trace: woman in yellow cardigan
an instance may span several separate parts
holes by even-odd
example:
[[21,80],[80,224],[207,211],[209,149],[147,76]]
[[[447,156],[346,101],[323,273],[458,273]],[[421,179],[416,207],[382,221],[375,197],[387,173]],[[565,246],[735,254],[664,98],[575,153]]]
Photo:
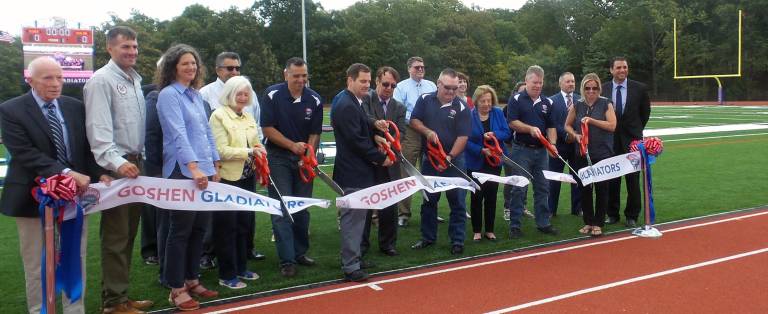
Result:
[[[253,192],[255,183],[253,156],[260,156],[267,153],[259,140],[257,124],[249,110],[243,110],[246,106],[250,105],[254,96],[250,82],[245,77],[237,76],[227,80],[222,90],[220,98],[221,106],[213,112],[210,118],[210,125],[221,160],[221,168],[219,172],[222,178],[221,182],[242,188]],[[213,216],[213,233],[215,252],[219,262],[219,284],[232,289],[240,289],[248,286],[241,280],[254,280],[258,278],[257,274],[246,269],[248,241],[251,241],[249,230],[253,229],[254,219],[254,213],[243,211],[214,211]]]

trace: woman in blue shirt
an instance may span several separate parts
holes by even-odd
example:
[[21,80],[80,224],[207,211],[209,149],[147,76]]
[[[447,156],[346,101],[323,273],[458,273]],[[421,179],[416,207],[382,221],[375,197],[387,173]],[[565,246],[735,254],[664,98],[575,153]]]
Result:
[[[474,91],[473,100],[475,107],[471,112],[472,124],[472,130],[468,140],[465,156],[466,160],[466,167],[470,172],[478,172],[499,175],[501,171],[501,165],[493,166],[487,162],[485,156],[490,154],[489,149],[483,147],[484,137],[493,134],[501,144],[511,137],[511,133],[502,110],[496,107],[498,100],[495,90],[487,85],[481,85]],[[471,210],[473,233],[473,241],[479,241],[482,237],[481,233],[484,221],[485,237],[490,240],[495,241],[494,226],[496,206],[496,197],[498,189],[498,183],[488,181],[481,185],[482,190],[471,194]],[[506,153],[506,148],[500,144],[501,149]]]
[[[207,188],[209,180],[219,181],[220,162],[213,135],[209,126],[202,98],[197,89],[201,86],[204,75],[199,55],[194,48],[184,44],[173,45],[166,51],[156,77],[158,87],[161,91],[158,96],[157,109],[163,133],[163,177],[174,179],[193,179],[190,183],[202,190]],[[200,284],[198,277],[203,238],[206,224],[211,218],[210,212],[201,211],[169,210],[168,217],[169,222],[163,269],[163,275],[166,282],[172,289],[168,300],[180,310],[193,310],[199,308],[199,302],[191,297],[211,298],[218,296],[218,292],[207,289]]]

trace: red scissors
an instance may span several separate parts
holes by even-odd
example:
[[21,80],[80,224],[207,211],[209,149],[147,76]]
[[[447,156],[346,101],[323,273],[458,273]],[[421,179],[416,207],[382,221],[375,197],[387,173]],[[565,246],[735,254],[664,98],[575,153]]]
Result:
[[254,155],[253,159],[254,163],[255,170],[259,175],[258,183],[262,186],[266,187],[270,182],[270,170],[268,164],[266,153],[259,155]]
[[483,140],[484,148],[486,148],[490,151],[491,155],[485,155],[485,159],[490,166],[497,167],[501,164],[501,157],[503,156],[503,152],[496,137],[491,131],[483,135]]
[[388,132],[384,132],[385,138],[387,142],[388,142],[390,146],[381,143],[377,146],[381,149],[386,153],[388,159],[393,163],[397,162],[397,158],[394,153],[392,149],[393,148],[398,151],[401,151],[400,140],[400,135],[399,130],[396,125],[393,121],[387,120],[388,127],[393,127],[395,132],[395,138]]
[[568,162],[564,160],[564,159],[558,152],[555,146],[546,139],[543,134],[539,133],[538,138],[538,139],[542,144],[549,152],[551,155],[555,156],[561,160],[572,172],[572,173],[577,174],[578,172],[574,170]]
[[435,142],[427,141],[427,156],[433,168],[441,172],[448,168],[446,163],[447,159],[447,155],[444,150],[438,138],[437,137]]
[[582,135],[580,143],[579,142],[580,148],[580,152],[582,156],[586,156],[588,153],[589,131],[589,129],[588,122],[584,121],[581,124],[581,135]]
[[306,149],[304,155],[301,156],[302,165],[299,168],[299,172],[301,180],[306,183],[311,182],[315,178],[316,174],[314,170],[318,165],[318,162],[316,158],[314,149],[312,145],[308,144],[304,144]]

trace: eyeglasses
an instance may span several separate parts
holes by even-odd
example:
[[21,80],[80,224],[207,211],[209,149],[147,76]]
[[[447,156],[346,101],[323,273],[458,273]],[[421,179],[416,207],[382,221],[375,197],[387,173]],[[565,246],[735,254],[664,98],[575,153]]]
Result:
[[458,86],[454,86],[442,85],[442,87],[448,91],[455,91],[459,88]]
[[219,68],[225,69],[230,72],[236,71],[235,70],[239,72],[241,68],[240,66],[219,66]]
[[392,89],[396,88],[397,84],[398,83],[392,83],[384,82],[380,84],[382,85],[382,86],[386,88],[390,88],[391,87]]
[[415,70],[419,71],[423,71],[425,68],[425,66],[421,65],[423,66],[412,66]]
[[599,91],[599,87],[592,87],[586,86],[584,87],[585,91]]

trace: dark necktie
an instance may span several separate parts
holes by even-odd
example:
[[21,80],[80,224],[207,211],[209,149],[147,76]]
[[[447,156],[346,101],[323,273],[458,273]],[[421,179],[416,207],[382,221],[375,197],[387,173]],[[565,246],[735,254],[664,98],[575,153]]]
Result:
[[387,101],[385,100],[383,100],[381,101],[384,114],[386,117],[387,109]]
[[61,123],[56,114],[56,108],[54,104],[50,103],[46,103],[45,107],[47,110],[46,118],[47,118],[51,131],[56,150],[56,159],[64,165],[68,165],[67,150],[65,145]]
[[617,117],[620,117],[623,113],[623,107],[622,94],[621,90],[623,86],[619,85],[616,88],[616,94],[615,105],[616,113]]

